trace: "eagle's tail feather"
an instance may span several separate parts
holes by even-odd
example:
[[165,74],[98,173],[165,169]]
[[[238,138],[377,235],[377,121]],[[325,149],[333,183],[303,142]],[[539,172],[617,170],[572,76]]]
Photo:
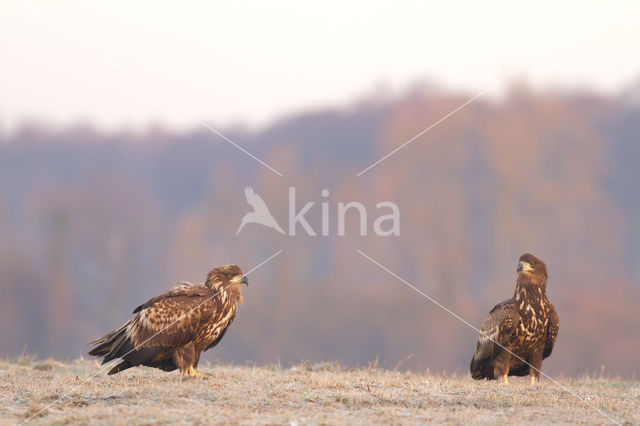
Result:
[[494,370],[492,360],[491,358],[486,358],[478,359],[474,356],[471,362],[470,366],[470,370],[472,378],[476,380],[485,379],[494,380]]
[[109,351],[110,347],[110,342],[106,342],[99,345],[93,348],[89,353],[89,355],[95,356],[99,356],[99,357],[107,355]]
[[485,359],[478,359],[474,356],[471,361],[470,365],[470,369],[471,375],[473,379],[477,380],[485,378],[492,379],[492,373],[488,370],[493,370],[486,367],[490,364],[488,359],[484,358]]
[[493,369],[492,360],[494,356],[497,345],[490,339],[484,335],[481,335],[478,342],[476,350],[470,364],[470,371],[473,379],[479,380],[484,378],[493,379]]
[[89,353],[89,355],[101,357],[114,355],[111,359],[118,357],[117,353],[120,348],[126,339],[126,323],[125,325],[114,331],[90,343],[96,345]]
[[[129,358],[134,346],[129,339],[126,332],[128,323],[118,329],[93,342],[96,346],[89,352],[89,355],[103,357],[102,363],[103,365],[117,358]],[[108,374],[111,375],[137,365],[126,359],[110,370]]]
[[476,349],[470,364],[470,371],[473,379],[482,379],[484,378],[493,379],[493,365],[492,361],[497,352],[498,346],[496,343],[497,333],[497,328],[493,329],[483,324],[482,330],[477,343]]
[[171,356],[157,356],[171,348],[161,347],[151,347],[135,348],[135,346],[127,335],[127,323],[124,326],[98,339],[92,343],[97,345],[88,353],[93,356],[103,357],[102,365],[118,358],[123,358],[121,362],[111,369],[107,374],[112,375],[133,367],[140,365],[144,365],[159,368],[165,371],[171,371],[177,368]]
[[125,360],[124,360],[118,364],[114,367],[108,372],[108,375],[112,375],[118,373],[134,366],[129,361]]

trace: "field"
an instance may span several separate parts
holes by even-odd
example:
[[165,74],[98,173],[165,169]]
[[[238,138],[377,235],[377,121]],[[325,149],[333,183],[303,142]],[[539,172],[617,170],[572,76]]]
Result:
[[[20,423],[42,410],[29,424],[158,424],[212,423],[217,424],[348,424],[492,423],[578,423],[601,424],[611,422],[592,407],[574,397],[573,392],[623,423],[640,424],[640,382],[591,378],[559,380],[571,393],[547,380],[531,387],[526,379],[512,379],[509,385],[493,382],[476,382],[465,376],[441,376],[424,373],[391,371],[378,368],[351,369],[332,364],[301,364],[285,368],[276,366],[201,365],[200,371],[212,374],[208,379],[181,379],[178,374],[140,368],[110,377],[103,372],[85,384],[79,385],[100,370],[97,362],[80,360],[68,363],[23,358],[18,360],[0,360],[0,423],[5,424]],[[70,392],[49,408],[44,407]]]

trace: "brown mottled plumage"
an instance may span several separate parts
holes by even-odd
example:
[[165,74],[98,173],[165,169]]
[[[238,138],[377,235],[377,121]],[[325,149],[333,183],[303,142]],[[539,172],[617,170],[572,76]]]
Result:
[[121,362],[109,371],[109,375],[140,365],[158,368],[165,371],[179,369],[184,375],[201,376],[196,370],[201,352],[216,346],[222,338],[235,316],[238,306],[242,303],[241,284],[249,284],[238,265],[228,265],[215,268],[209,272],[205,284],[180,283],[173,288],[151,299],[133,311],[133,317],[120,328],[93,342],[95,346],[88,354],[104,358],[103,364],[117,358],[122,358]]
[[[475,379],[488,379],[493,380],[502,376],[507,383],[507,375],[525,376],[530,373],[532,384],[538,379],[543,360],[551,354],[559,330],[559,319],[554,307],[549,301],[546,295],[547,270],[544,262],[528,252],[520,257],[517,270],[518,274],[517,282],[513,297],[500,303],[493,308],[483,323],[475,352],[470,365],[471,376]],[[536,368],[531,368],[524,360]]]

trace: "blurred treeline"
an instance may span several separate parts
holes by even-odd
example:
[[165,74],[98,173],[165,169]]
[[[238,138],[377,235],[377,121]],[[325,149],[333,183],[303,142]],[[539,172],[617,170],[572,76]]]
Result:
[[[218,129],[283,174],[281,178],[197,123],[191,133],[177,134],[158,125],[144,131],[98,132],[86,123],[62,130],[31,121],[0,141],[0,356],[15,356],[24,351],[44,357],[73,358],[87,354],[87,342],[122,324],[135,306],[180,280],[200,281],[212,266],[235,262],[247,270],[281,248],[285,252],[252,274],[241,312],[221,345],[206,355],[208,360],[263,363],[334,360],[349,365],[365,365],[378,357],[384,367],[466,372],[476,339],[475,332],[355,252],[360,249],[476,326],[495,303],[512,295],[518,255],[529,250],[546,261],[550,272],[548,293],[562,320],[556,352],[544,365],[549,373],[573,375],[599,371],[630,376],[637,372],[640,348],[640,107],[621,99],[586,93],[562,94],[515,89],[502,101],[477,101],[358,178],[355,174],[467,100],[469,96],[422,88],[399,98],[370,97],[343,109],[326,109],[285,118],[257,132],[236,128]],[[286,236],[258,225],[249,225],[235,237],[241,216],[250,210],[242,190],[253,185],[285,230],[288,222],[288,186],[297,187],[297,209],[310,200],[316,203],[307,217],[318,233],[321,226],[320,202],[329,201],[331,237]],[[337,201],[362,201],[367,207],[369,232],[378,213],[374,204],[388,200],[397,203],[401,211],[400,237],[360,237],[356,215],[351,215],[345,237],[335,237]],[[327,200],[319,195],[324,188],[331,191]]]

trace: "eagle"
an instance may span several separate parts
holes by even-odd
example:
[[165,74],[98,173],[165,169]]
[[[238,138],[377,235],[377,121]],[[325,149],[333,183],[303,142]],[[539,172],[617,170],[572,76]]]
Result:
[[543,359],[550,357],[559,331],[559,317],[554,307],[546,296],[547,270],[544,262],[529,252],[520,256],[517,268],[517,280],[513,297],[500,303],[493,308],[481,326],[481,331],[473,357],[470,364],[470,371],[473,379],[483,379],[496,380],[501,376],[508,383],[507,375],[523,376],[530,375],[530,381],[533,385],[538,380]]
[[196,371],[201,353],[216,346],[223,337],[235,317],[238,307],[243,301],[241,290],[242,283],[248,285],[248,280],[238,265],[227,265],[214,268],[208,273],[204,284],[179,283],[171,289],[156,296],[134,309],[132,318],[116,330],[92,342],[93,348],[88,354],[103,358],[102,364],[121,357],[121,361],[107,373],[112,375],[136,366],[145,366],[158,368],[164,371],[180,370],[183,376],[202,377],[207,375]]

